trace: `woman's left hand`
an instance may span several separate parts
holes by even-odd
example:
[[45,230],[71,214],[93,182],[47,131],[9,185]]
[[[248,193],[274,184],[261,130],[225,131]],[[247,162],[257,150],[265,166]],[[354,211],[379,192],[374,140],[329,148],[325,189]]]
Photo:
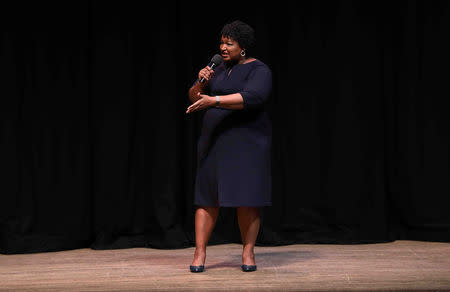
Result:
[[188,107],[186,113],[190,113],[201,110],[205,109],[214,105],[216,102],[214,98],[208,95],[206,95],[198,93],[198,97],[199,99],[194,103]]

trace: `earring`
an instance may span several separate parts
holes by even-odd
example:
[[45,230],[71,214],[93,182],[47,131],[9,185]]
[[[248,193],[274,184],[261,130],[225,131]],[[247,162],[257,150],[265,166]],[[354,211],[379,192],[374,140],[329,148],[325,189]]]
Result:
[[244,57],[246,54],[245,50],[242,50],[240,53],[240,55]]

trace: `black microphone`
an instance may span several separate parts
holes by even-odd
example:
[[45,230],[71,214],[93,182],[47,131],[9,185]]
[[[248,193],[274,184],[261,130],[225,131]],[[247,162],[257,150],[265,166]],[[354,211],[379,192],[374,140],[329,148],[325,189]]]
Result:
[[[223,59],[221,55],[217,54],[213,56],[209,64],[207,65],[212,69],[213,69],[218,66],[223,62]],[[200,83],[204,83],[205,79],[205,78],[202,77],[200,81]]]

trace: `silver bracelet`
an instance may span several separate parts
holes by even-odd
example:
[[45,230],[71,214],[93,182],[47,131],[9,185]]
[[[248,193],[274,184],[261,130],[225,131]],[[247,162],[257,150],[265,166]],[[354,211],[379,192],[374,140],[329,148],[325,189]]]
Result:
[[219,106],[220,105],[220,101],[219,96],[216,96],[216,106]]

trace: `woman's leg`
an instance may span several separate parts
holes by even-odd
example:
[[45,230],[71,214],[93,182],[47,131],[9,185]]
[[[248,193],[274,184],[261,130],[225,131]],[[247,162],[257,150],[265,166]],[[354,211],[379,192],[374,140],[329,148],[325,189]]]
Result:
[[254,248],[257,237],[259,231],[260,223],[260,216],[258,207],[237,207],[238,220],[243,244],[242,263],[246,265],[255,265]]
[[191,265],[195,265],[196,266],[200,265],[204,265],[206,256],[206,247],[209,240],[210,236],[218,217],[219,207],[198,207],[195,214],[195,233],[196,247],[193,261]]

